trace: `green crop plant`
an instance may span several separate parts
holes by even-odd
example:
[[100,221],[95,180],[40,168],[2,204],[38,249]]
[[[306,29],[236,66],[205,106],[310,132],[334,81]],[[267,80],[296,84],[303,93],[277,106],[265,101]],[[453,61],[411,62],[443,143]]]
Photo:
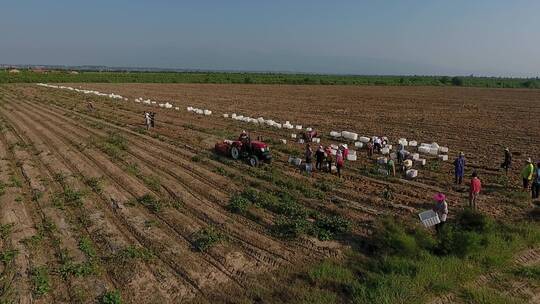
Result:
[[194,246],[198,251],[205,252],[210,248],[223,240],[223,235],[216,229],[212,227],[207,227],[202,229],[195,233],[193,242]]
[[231,212],[243,214],[246,213],[249,206],[250,201],[240,195],[236,195],[231,198],[227,207]]
[[0,252],[0,261],[4,263],[5,264],[9,264],[15,258],[18,253],[18,251],[14,249],[10,250],[8,250]]
[[138,203],[142,205],[151,211],[155,213],[160,212],[162,208],[162,204],[161,201],[154,196],[148,193],[136,199],[137,203]]
[[48,293],[51,289],[51,285],[50,281],[48,268],[45,266],[41,266],[39,267],[35,267],[31,269],[30,274],[31,281],[33,285],[33,290],[34,294],[38,297],[42,296]]
[[88,177],[84,179],[84,183],[95,192],[97,193],[101,193],[102,191],[101,183],[101,179],[96,177]]
[[122,301],[120,292],[117,290],[111,290],[113,291],[109,291],[105,292],[101,298],[99,303],[102,304],[122,304]]
[[14,223],[10,223],[6,224],[0,224],[0,238],[2,239],[6,239],[11,233],[14,226]]

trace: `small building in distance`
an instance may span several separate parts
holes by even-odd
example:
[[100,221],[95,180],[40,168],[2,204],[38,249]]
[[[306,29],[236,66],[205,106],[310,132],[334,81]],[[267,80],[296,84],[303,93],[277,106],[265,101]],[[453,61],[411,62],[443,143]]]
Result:
[[20,72],[20,70],[16,69],[12,68],[14,69],[10,69],[9,68],[8,73],[13,74],[19,74]]
[[69,74],[76,75],[80,74],[79,73],[78,71],[70,71]]

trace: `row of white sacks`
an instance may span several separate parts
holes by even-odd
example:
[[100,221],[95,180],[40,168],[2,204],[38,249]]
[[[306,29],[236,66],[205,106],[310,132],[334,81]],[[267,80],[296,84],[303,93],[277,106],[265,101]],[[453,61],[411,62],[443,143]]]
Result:
[[[303,126],[301,125],[294,125],[287,121],[286,122],[282,124],[270,119],[264,119],[263,117],[253,118],[252,118],[248,116],[238,115],[234,113],[229,116],[229,114],[223,114],[224,119],[225,118],[229,118],[229,117],[234,120],[262,125],[266,124],[266,125],[280,129],[290,129],[303,130]],[[309,128],[306,128],[307,131],[311,131],[313,129]]]
[[141,103],[147,105],[160,106],[158,107],[169,109],[180,110],[180,108],[179,107],[175,107],[171,104],[169,102],[163,103],[159,103],[155,101],[153,101],[149,99],[144,99],[140,97],[133,100],[137,103]]
[[81,89],[65,86],[59,86],[42,83],[39,83],[36,85],[49,88],[62,89],[79,92],[80,93],[97,95],[98,96],[108,97],[110,98],[124,100],[128,101],[128,98],[122,96],[117,94],[112,93],[108,94],[106,93],[102,93],[98,91],[92,90]]
[[207,116],[212,115],[212,111],[207,109],[200,109],[196,108],[189,106],[191,107],[187,107],[187,111],[190,112],[192,112],[196,114],[203,115]]

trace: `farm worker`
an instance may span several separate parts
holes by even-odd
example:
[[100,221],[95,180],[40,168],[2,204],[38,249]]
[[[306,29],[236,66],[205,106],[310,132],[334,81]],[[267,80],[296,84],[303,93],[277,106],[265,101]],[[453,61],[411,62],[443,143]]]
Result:
[[311,175],[312,167],[312,160],[313,152],[311,148],[310,144],[306,144],[305,159],[306,167],[306,171],[308,175]]
[[144,115],[146,128],[148,131],[151,126],[151,117],[149,112],[144,112]]
[[521,176],[523,180],[523,190],[528,190],[530,183],[532,180],[534,172],[534,166],[532,163],[532,162],[531,158],[528,158],[526,164],[526,166],[522,169],[521,174]]
[[242,149],[240,149],[244,152],[249,152],[251,147],[250,142],[251,142],[249,134],[244,130],[243,130],[240,135],[238,140],[242,143]]
[[328,168],[328,172],[330,172],[331,174],[332,168],[332,160],[333,162],[332,154],[332,150],[330,146],[328,146],[325,151],[326,156],[326,160]]
[[532,199],[538,199],[540,195],[540,162],[538,162],[535,171],[535,177],[534,181],[532,185]]
[[395,177],[396,175],[396,173],[394,161],[393,159],[389,159],[389,161],[387,163],[387,168],[389,172],[389,174],[390,174]]
[[343,144],[340,144],[339,146],[339,150],[343,151],[342,152],[343,158],[346,159],[348,155],[349,151],[347,146]]
[[344,160],[342,151],[340,150],[338,150],[336,154],[336,164],[338,176],[341,178],[341,170],[344,164]]
[[319,145],[319,146],[315,154],[316,158],[316,169],[322,171],[323,167],[324,157],[325,159],[325,154],[324,149],[322,145]]
[[399,144],[398,149],[397,156],[398,164],[400,164],[404,161],[405,157],[405,150],[403,145]]
[[434,196],[434,200],[436,201],[435,205],[432,210],[438,215],[440,222],[440,223],[435,225],[435,230],[436,228],[437,233],[440,233],[442,228],[444,225],[447,219],[448,211],[448,205],[446,201],[446,197],[443,193],[439,193]]
[[369,158],[371,158],[373,155],[374,149],[374,145],[371,139],[370,140],[367,144],[367,148],[368,152],[367,153]]
[[408,159],[407,159],[403,161],[402,166],[402,171],[405,171],[411,168],[412,168],[413,164],[412,160]]
[[508,147],[504,149],[504,161],[501,165],[501,169],[502,167],[504,169],[507,174],[508,172],[508,171],[511,167],[512,159],[512,155]]
[[476,203],[481,190],[481,182],[477,175],[478,174],[475,170],[472,174],[472,178],[470,183],[469,200],[469,206],[474,210],[476,210]]
[[150,116],[151,126],[153,129],[155,126],[155,114],[157,113],[153,112],[150,112]]
[[377,137],[375,137],[374,144],[374,149],[378,152],[376,153],[380,153],[382,148],[382,143],[381,138]]
[[454,162],[455,176],[455,183],[458,184],[462,184],[464,174],[465,166],[465,162],[464,153],[460,151],[458,158],[456,158]]

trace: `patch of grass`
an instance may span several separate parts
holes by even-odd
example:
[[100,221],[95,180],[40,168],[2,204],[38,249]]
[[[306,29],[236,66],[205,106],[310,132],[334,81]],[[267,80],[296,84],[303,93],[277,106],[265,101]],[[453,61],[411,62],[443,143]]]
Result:
[[97,254],[92,242],[89,237],[83,236],[80,240],[78,246],[81,251],[89,258],[95,258]]
[[227,172],[227,170],[225,168],[221,167],[217,167],[212,171],[218,174],[226,177],[229,176],[229,172]]
[[21,188],[22,186],[22,181],[15,176],[14,175],[10,176],[10,180],[9,178],[12,187]]
[[116,254],[116,259],[122,261],[126,261],[135,259],[139,259],[145,261],[146,261],[150,260],[154,258],[154,254],[148,249],[143,247],[129,246],[123,249]]
[[161,181],[158,176],[151,175],[149,176],[141,176],[142,179],[146,186],[151,190],[158,192],[161,190]]
[[351,222],[337,215],[331,216],[325,216],[320,218],[315,221],[314,226],[314,234],[321,240],[329,240],[333,238],[337,235],[343,234],[350,231],[351,227]]
[[101,183],[101,179],[96,177],[88,177],[84,178],[84,183],[95,192],[97,193],[101,193],[102,191]]
[[247,199],[240,195],[236,195],[231,198],[227,207],[230,211],[235,213],[244,214],[247,212],[250,203]]
[[97,147],[112,158],[115,159],[120,159],[128,149],[128,143],[126,139],[120,134],[115,132],[109,132],[107,136],[104,138],[99,139],[97,143]]
[[0,252],[0,261],[4,263],[5,264],[9,264],[15,258],[18,253],[18,251],[13,249],[12,250],[8,250]]
[[201,252],[205,252],[213,246],[222,241],[224,237],[218,230],[213,227],[207,227],[198,231],[194,236],[194,242],[193,242],[195,249]]
[[57,193],[52,197],[52,204],[56,207],[62,210],[64,209],[66,205],[70,206],[79,207],[83,205],[82,199],[85,193],[78,191],[66,186],[63,190],[63,192]]
[[135,163],[129,163],[126,167],[126,171],[130,174],[134,175],[135,176],[139,176],[140,172],[140,170],[137,164]]
[[162,203],[154,196],[150,194],[146,194],[136,199],[136,201],[147,208],[151,211],[155,213],[160,212],[162,209]]
[[20,196],[18,196],[14,199],[16,200],[14,201],[19,203],[23,201],[23,198]]
[[275,220],[272,230],[273,234],[281,238],[288,239],[292,239],[296,238],[305,233],[309,230],[311,226],[309,222],[304,218],[299,218],[280,216]]
[[6,185],[2,182],[0,180],[0,196],[4,195],[5,193]]
[[461,297],[465,299],[466,303],[485,304],[514,304],[525,303],[525,299],[519,299],[514,297],[510,297],[503,294],[498,290],[491,288],[483,287],[473,288],[466,288]]
[[507,191],[503,192],[504,195],[505,196],[514,203],[519,206],[527,206],[529,203],[530,198],[530,194],[528,192],[520,191]]
[[10,223],[6,224],[0,224],[0,237],[1,239],[5,239],[10,235],[15,224],[13,223]]
[[532,265],[530,266],[522,266],[512,271],[513,274],[521,278],[525,278],[538,282],[540,282],[540,265]]
[[101,304],[122,304],[122,300],[120,292],[117,290],[111,290],[113,291],[108,291],[104,293],[99,302]]
[[33,290],[34,294],[38,297],[42,296],[48,293],[51,289],[51,285],[50,281],[48,268],[45,266],[41,266],[39,267],[35,267],[30,270],[31,281],[33,285]]
[[196,162],[201,162],[202,160],[202,156],[198,155],[194,155],[191,159],[191,161]]

